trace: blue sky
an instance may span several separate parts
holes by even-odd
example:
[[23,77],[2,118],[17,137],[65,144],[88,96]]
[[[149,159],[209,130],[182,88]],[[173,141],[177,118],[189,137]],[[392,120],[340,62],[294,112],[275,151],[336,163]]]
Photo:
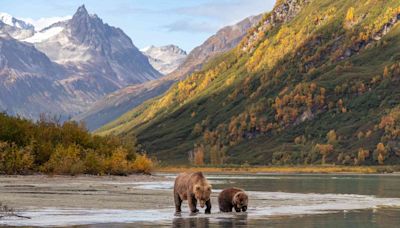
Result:
[[113,26],[123,29],[131,38],[136,46],[140,48],[152,45],[161,46],[159,45],[175,44],[188,51],[199,45],[223,26],[233,24],[248,16],[255,15],[271,10],[276,0],[111,0],[107,1],[93,0],[71,0],[67,1],[47,0],[0,0],[0,12],[6,12],[18,18],[30,18],[36,20],[43,18],[64,16],[68,16],[72,15],[80,5],[85,4],[87,9],[91,14],[95,13],[107,23]]

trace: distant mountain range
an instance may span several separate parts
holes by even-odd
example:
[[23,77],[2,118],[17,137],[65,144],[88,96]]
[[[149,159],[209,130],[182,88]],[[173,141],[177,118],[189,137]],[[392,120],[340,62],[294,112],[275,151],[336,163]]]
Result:
[[0,110],[4,110],[9,113],[35,119],[42,113],[61,115],[65,117],[77,114],[87,109],[90,104],[108,94],[129,85],[141,83],[159,78],[161,74],[151,66],[147,57],[136,48],[129,37],[120,29],[105,24],[97,15],[90,15],[84,6],[80,6],[71,20],[61,21],[39,31],[34,31],[34,26],[5,14],[0,14],[0,30],[1,34],[0,41],[0,61],[1,65],[0,72]]
[[187,56],[186,52],[175,45],[168,45],[159,47],[151,46],[147,48],[141,49],[142,53],[146,55],[149,59],[151,65],[157,70],[163,74],[169,74],[175,70],[183,63]]
[[[146,55],[150,56],[150,63],[155,62],[151,59],[159,59],[159,66],[155,65],[155,68],[161,70],[169,60],[165,60],[169,53],[178,53],[171,56],[182,56],[183,63],[172,72],[165,76],[159,79],[139,84],[126,87],[108,95],[91,106],[89,110],[73,118],[76,120],[85,122],[90,130],[96,129],[119,117],[128,111],[149,99],[160,95],[166,91],[174,83],[185,78],[191,73],[200,69],[205,62],[235,47],[246,34],[248,30],[257,24],[261,20],[261,15],[247,18],[232,26],[228,26],[221,29],[214,35],[209,38],[201,45],[193,49],[188,55],[183,58],[184,52],[178,48],[173,46],[168,46],[159,48],[153,47],[143,50]],[[175,64],[174,68],[179,64]]]

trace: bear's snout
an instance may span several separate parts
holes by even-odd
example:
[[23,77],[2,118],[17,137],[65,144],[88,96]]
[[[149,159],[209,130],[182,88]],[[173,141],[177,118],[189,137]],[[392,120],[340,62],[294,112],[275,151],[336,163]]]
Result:
[[200,207],[203,208],[204,208],[205,204],[205,201],[201,200],[200,203]]

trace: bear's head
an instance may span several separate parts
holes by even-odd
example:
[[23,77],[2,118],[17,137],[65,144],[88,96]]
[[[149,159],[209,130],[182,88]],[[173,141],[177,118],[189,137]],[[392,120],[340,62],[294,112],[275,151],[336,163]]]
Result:
[[245,212],[247,210],[248,202],[248,197],[246,193],[242,191],[238,192],[234,195],[232,203],[234,205],[236,212],[240,212],[241,211]]
[[202,184],[196,184],[193,189],[194,195],[196,199],[200,204],[201,208],[204,208],[206,202],[210,199],[211,191],[212,186],[210,184],[206,183]]

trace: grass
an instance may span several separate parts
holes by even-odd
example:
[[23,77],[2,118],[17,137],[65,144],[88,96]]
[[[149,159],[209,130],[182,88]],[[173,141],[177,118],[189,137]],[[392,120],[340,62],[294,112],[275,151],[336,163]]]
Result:
[[245,173],[286,173],[290,174],[301,173],[314,173],[318,174],[341,173],[368,174],[385,173],[389,173],[396,172],[400,171],[400,166],[343,166],[327,165],[325,166],[257,166],[245,167],[241,166],[223,167],[210,167],[176,166],[171,166],[159,167],[154,170],[156,172],[167,172],[171,173],[190,172],[196,172],[201,171],[205,173],[238,173],[236,174]]

